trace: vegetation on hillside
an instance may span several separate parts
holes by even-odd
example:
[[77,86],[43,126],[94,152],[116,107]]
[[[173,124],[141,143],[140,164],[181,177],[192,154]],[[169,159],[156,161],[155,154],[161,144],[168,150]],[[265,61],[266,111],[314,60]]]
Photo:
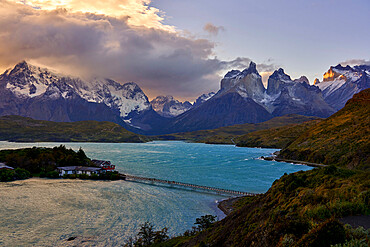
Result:
[[239,137],[235,138],[235,142],[237,146],[244,147],[253,147],[272,148],[276,148],[281,149],[286,147],[296,140],[300,135],[306,131],[311,127],[316,124],[322,120],[313,120],[299,124],[294,124],[276,128],[272,128],[264,130],[255,131]]
[[356,171],[330,166],[305,172],[300,172],[284,176],[273,184],[269,191],[264,194],[253,197],[245,197],[238,202],[238,209],[221,221],[216,223],[209,228],[194,236],[183,236],[175,238],[169,241],[167,246],[292,246],[328,246],[352,241],[365,242],[369,244],[368,232],[364,231],[360,234],[354,234],[355,230],[340,223],[337,219],[351,215],[370,215],[370,172]]
[[245,124],[229,126],[210,130],[203,130],[190,132],[170,134],[166,135],[156,136],[152,139],[161,140],[186,140],[196,142],[200,142],[212,144],[234,144],[234,139],[237,137],[254,131],[279,127],[288,125],[301,123],[312,120],[317,120],[317,117],[311,117],[293,114],[280,117],[276,117],[270,120],[260,123],[254,124]]
[[110,122],[89,121],[69,122],[55,122],[39,120],[34,120],[30,118],[15,116],[5,116],[0,118],[0,140],[19,142],[131,142],[135,143],[146,142],[150,140],[149,138],[129,131],[117,124]]
[[347,103],[345,107],[330,117],[318,123],[307,130],[288,146],[281,151],[279,157],[287,159],[309,161],[307,162],[321,163],[329,165],[336,165],[351,168],[362,169],[366,170],[370,168],[370,88],[354,95]]

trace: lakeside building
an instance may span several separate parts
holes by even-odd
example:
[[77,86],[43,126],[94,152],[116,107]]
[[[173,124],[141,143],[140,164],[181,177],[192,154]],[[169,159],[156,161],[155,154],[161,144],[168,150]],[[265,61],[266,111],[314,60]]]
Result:
[[14,168],[6,165],[4,163],[0,163],[0,170],[6,169],[10,170],[14,170]]
[[114,171],[115,169],[115,165],[112,165],[110,161],[100,160],[92,160],[93,163],[99,167],[100,167],[105,170],[108,171]]
[[59,176],[67,175],[72,174],[85,174],[90,176],[93,174],[98,174],[105,173],[106,171],[106,170],[100,167],[93,167],[75,166],[68,166],[66,167],[57,167],[58,173],[59,171]]

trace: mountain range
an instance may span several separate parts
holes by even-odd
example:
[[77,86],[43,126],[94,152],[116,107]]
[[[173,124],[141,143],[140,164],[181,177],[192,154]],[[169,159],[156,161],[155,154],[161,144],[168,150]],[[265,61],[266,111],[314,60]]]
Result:
[[332,67],[325,74],[322,82],[315,80],[315,85],[310,85],[306,77],[293,80],[281,68],[277,70],[269,77],[267,88],[263,87],[262,78],[256,68],[256,64],[251,62],[248,68],[242,71],[236,70],[229,71],[221,81],[220,90],[216,93],[203,94],[192,103],[188,102],[181,102],[170,96],[159,96],[150,102],[145,94],[137,84],[133,82],[123,84],[107,78],[99,78],[87,79],[55,73],[48,69],[37,67],[24,61],[17,64],[14,68],[6,70],[0,77],[0,116],[15,115],[29,117],[40,120],[46,120],[60,122],[70,122],[87,120],[108,121],[116,123],[131,131],[141,134],[161,134],[209,129],[238,124],[263,122],[274,117],[290,114],[297,114],[309,116],[328,117],[343,107],[345,102],[357,92],[370,87],[370,81],[369,66],[343,67],[339,65]]

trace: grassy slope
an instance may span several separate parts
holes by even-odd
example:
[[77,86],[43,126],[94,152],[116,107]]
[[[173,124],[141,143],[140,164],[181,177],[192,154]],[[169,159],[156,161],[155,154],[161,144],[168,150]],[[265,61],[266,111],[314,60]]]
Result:
[[316,119],[319,119],[316,117],[311,117],[292,114],[284,116],[274,118],[272,119],[261,123],[255,124],[245,124],[229,126],[210,130],[203,130],[190,132],[170,134],[166,135],[156,136],[152,138],[160,140],[186,140],[198,142],[203,142],[213,144],[233,144],[232,139],[239,136],[255,131],[265,129],[300,123]]
[[355,95],[349,100],[344,108],[328,118],[311,127],[292,143],[280,152],[280,157],[282,158],[327,164],[333,164],[350,168],[370,169],[370,88]]
[[38,120],[17,116],[6,116],[0,118],[0,140],[4,140],[22,142],[104,142],[143,142],[148,141],[147,137],[135,134],[114,123],[110,122],[87,121],[73,122],[55,122]]
[[234,140],[237,146],[244,147],[254,147],[273,148],[277,148],[281,149],[286,147],[299,137],[300,135],[314,125],[320,122],[322,120],[314,120],[308,121],[300,124],[296,124],[275,128],[274,128],[252,132],[242,136],[238,137]]

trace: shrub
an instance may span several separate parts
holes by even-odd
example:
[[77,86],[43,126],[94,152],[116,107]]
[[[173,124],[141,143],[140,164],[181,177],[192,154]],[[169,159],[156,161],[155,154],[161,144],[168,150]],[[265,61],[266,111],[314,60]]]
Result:
[[18,179],[26,179],[30,177],[31,177],[31,176],[30,172],[24,169],[20,168],[16,168],[14,171],[15,175],[15,178]]
[[75,174],[65,174],[64,173],[63,178],[72,179],[76,179],[77,177],[77,175]]
[[296,246],[325,247],[330,247],[331,245],[343,243],[346,241],[346,234],[343,225],[336,220],[330,220],[325,222],[302,237]]
[[2,182],[13,181],[15,176],[15,174],[14,170],[6,169],[1,169],[0,172],[0,181]]
[[198,229],[201,231],[210,227],[211,227],[216,220],[216,216],[210,215],[205,215],[198,218],[196,220],[195,225],[198,225]]
[[83,179],[88,179],[91,177],[89,175],[85,174],[80,174],[79,173],[78,178]]
[[294,242],[294,238],[293,240],[294,235],[289,234],[285,234],[281,242],[281,246],[284,247],[288,247],[293,246]]
[[49,171],[51,172],[47,172],[45,175],[45,177],[50,178],[59,178],[59,173],[56,171]]
[[367,247],[369,246],[365,239],[357,240],[359,239],[353,239],[349,241],[344,242],[346,243],[340,244],[331,245],[331,247]]

